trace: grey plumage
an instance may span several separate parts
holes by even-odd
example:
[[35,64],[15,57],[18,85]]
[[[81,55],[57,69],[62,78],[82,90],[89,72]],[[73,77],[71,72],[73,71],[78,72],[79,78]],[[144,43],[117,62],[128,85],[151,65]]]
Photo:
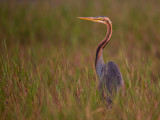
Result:
[[121,88],[121,86],[123,90],[124,85],[122,76],[118,67],[114,62],[108,62],[108,64],[104,64],[104,65],[101,72],[104,72],[104,75],[102,79],[99,84],[99,89],[102,93],[102,97],[107,101],[104,101],[108,104],[111,104],[112,103],[112,99],[113,95],[117,93]]

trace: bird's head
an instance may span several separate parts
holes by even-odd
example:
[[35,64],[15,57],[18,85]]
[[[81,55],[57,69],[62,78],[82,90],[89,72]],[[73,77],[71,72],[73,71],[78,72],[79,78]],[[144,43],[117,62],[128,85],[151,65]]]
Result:
[[110,23],[111,25],[111,22],[109,18],[104,16],[101,16],[97,17],[77,17],[84,20],[88,20],[100,23],[106,24],[106,22]]

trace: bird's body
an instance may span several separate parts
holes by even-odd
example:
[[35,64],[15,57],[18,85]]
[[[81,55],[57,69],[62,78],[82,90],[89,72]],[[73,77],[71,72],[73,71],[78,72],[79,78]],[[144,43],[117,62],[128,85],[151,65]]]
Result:
[[120,71],[117,65],[113,62],[109,62],[106,64],[104,63],[103,56],[103,50],[106,45],[109,41],[111,37],[112,33],[112,24],[108,17],[79,17],[80,19],[89,20],[96,22],[102,23],[107,25],[107,33],[105,38],[99,44],[96,51],[95,66],[96,72],[99,79],[99,90],[101,91],[103,99],[104,97],[107,104],[111,104],[112,102],[112,96],[118,91],[122,88],[123,91],[124,89],[124,84],[122,76]]

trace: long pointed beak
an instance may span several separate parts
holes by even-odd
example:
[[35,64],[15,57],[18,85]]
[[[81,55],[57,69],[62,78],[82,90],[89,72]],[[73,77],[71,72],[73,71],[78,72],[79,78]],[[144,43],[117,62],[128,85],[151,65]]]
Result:
[[97,22],[99,22],[99,19],[96,17],[77,17],[80,19],[92,21]]

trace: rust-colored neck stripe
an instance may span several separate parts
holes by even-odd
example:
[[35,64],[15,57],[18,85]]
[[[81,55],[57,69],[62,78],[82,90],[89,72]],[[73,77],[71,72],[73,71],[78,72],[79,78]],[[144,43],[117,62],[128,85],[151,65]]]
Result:
[[98,46],[96,52],[95,64],[95,68],[97,63],[97,62],[101,54],[103,48],[106,46],[110,39],[112,34],[112,24],[110,22],[106,21],[105,22],[107,26],[107,34],[104,40],[101,41]]

